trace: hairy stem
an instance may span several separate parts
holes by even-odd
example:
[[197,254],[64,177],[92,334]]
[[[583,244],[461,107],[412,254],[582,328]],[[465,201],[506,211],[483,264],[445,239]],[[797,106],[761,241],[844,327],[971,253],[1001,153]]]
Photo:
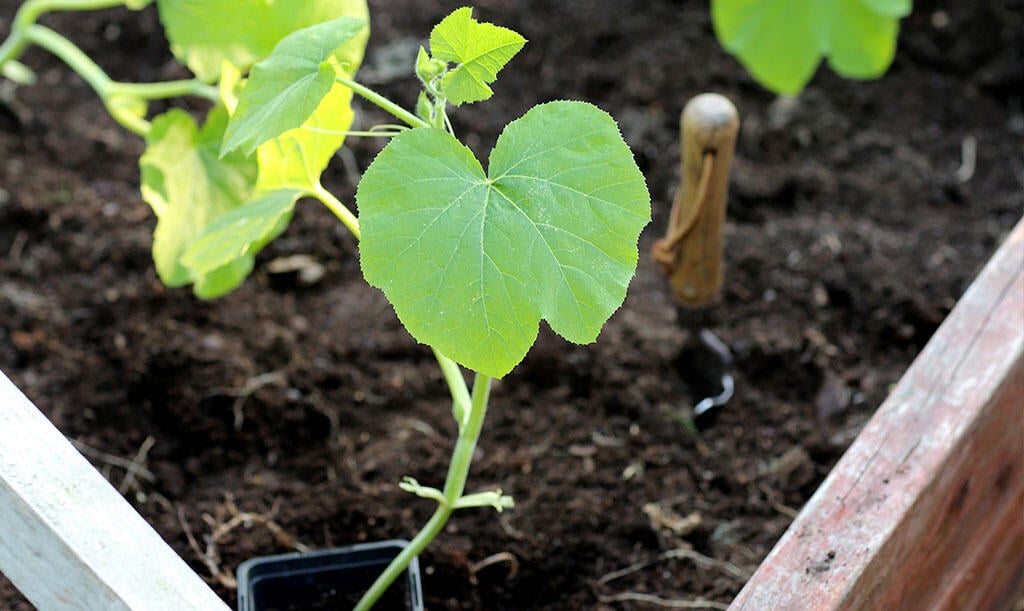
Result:
[[486,414],[490,393],[492,378],[482,373],[476,373],[471,398],[470,411],[464,426],[460,431],[452,457],[443,492],[450,505],[454,504],[463,494],[468,473]]
[[430,127],[429,123],[412,113],[406,110],[380,94],[348,78],[340,75],[336,77],[336,81],[349,87],[357,94],[406,123],[412,127]]
[[477,373],[472,392],[470,409],[464,426],[460,426],[459,434],[452,456],[443,492],[445,502],[439,505],[430,519],[410,543],[389,565],[364,595],[356,606],[356,611],[365,611],[371,608],[387,589],[405,570],[413,558],[419,555],[441,531],[447,522],[464,490],[470,466],[486,413],[492,379],[484,374]]
[[36,22],[41,15],[47,12],[62,11],[84,11],[118,7],[126,4],[124,0],[26,0],[17,12],[12,29],[25,26]]

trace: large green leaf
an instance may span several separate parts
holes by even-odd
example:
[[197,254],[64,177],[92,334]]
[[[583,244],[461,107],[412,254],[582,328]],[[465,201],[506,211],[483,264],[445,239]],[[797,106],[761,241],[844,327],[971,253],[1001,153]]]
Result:
[[442,79],[443,92],[449,101],[456,105],[488,99],[493,93],[488,84],[495,80],[499,71],[524,45],[526,40],[514,31],[488,23],[481,23],[472,18],[472,8],[465,7],[456,10],[440,22],[432,31],[430,39],[431,54],[434,58],[457,64]]
[[[310,0],[294,1],[272,0],[158,0],[160,17],[174,54],[203,80],[212,81],[220,74],[222,62],[227,61],[245,71],[256,62],[268,56],[273,48],[288,34],[306,27],[345,16],[367,20],[369,16],[365,0]],[[337,55],[340,61],[348,65],[350,73],[354,73],[362,59],[369,31],[366,27],[361,34],[348,44]]]
[[220,158],[218,154],[227,119],[226,109],[218,106],[210,113],[201,131],[185,111],[174,109],[156,118],[147,137],[147,148],[140,161],[142,195],[159,219],[154,233],[153,256],[158,274],[164,283],[173,287],[194,283],[196,294],[204,298],[216,296],[230,290],[244,279],[252,269],[252,257],[241,257],[207,273],[195,274],[181,264],[181,256],[189,245],[218,216],[242,204],[250,197],[257,174],[256,160],[235,154]]
[[264,246],[284,231],[290,220],[295,203],[301,192],[294,189],[282,189],[270,193],[260,198],[221,215],[202,232],[186,249],[180,263],[199,275],[210,273],[231,263],[236,259],[253,256]]
[[331,60],[336,51],[363,31],[364,21],[343,16],[336,20],[315,25],[290,34],[279,43],[268,58],[256,64],[238,99],[238,104],[225,135],[223,149],[226,153],[241,147],[246,154],[251,154],[259,145],[288,131],[299,127],[311,116],[334,86],[339,66]]
[[863,79],[878,77],[887,70],[895,54],[899,18],[909,13],[912,0],[832,0],[809,2],[805,0],[712,0],[712,15],[715,31],[722,45],[737,57],[760,83],[777,93],[796,94],[808,83],[824,56],[836,72],[844,77]]
[[527,354],[543,317],[559,335],[577,343],[593,342],[607,318],[621,305],[637,262],[637,238],[651,216],[646,184],[610,115],[582,102],[554,102],[538,106],[507,126],[492,152],[488,174],[469,150],[442,129],[414,129],[396,136],[368,168],[356,192],[362,230],[361,263],[366,280],[383,290],[411,335],[468,367],[496,377],[506,374]]

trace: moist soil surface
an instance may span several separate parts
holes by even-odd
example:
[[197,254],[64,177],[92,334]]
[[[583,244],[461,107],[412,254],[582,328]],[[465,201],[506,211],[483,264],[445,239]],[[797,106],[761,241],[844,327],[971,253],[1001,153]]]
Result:
[[[455,128],[483,158],[503,125],[536,103],[565,98],[595,102],[617,118],[652,191],[653,221],[640,238],[641,262],[625,303],[592,346],[572,346],[544,328],[527,359],[495,386],[469,489],[500,488],[517,499],[513,511],[461,511],[421,558],[428,609],[653,609],[654,597],[667,601],[730,601],[931,335],[1023,211],[1024,1],[969,3],[922,1],[903,22],[896,61],[883,80],[847,82],[823,68],[798,100],[777,99],[759,87],[714,40],[706,2],[593,0],[479,1],[476,16],[523,32],[530,42],[500,76],[492,101],[454,111]],[[303,203],[287,233],[259,256],[257,271],[239,290],[217,301],[200,302],[186,289],[167,289],[157,280],[150,255],[154,216],[139,195],[137,160],[144,144],[112,122],[84,82],[52,57],[33,49],[23,60],[40,74],[35,87],[0,86],[0,367],[94,463],[187,562],[230,602],[235,567],[248,557],[414,535],[434,506],[398,490],[403,475],[440,486],[455,435],[447,391],[430,351],[403,331],[386,299],[361,278],[355,239],[318,203]],[[677,358],[687,341],[661,271],[646,255],[663,230],[679,179],[679,112],[689,98],[710,90],[734,99],[742,115],[726,228],[726,284],[711,328],[733,351],[736,394],[698,434],[690,421],[692,368]],[[119,80],[149,81],[188,77],[171,59],[152,6],[139,14],[121,10],[47,16],[43,22],[67,34]],[[412,106],[418,88],[408,73],[415,51],[434,23],[459,5],[433,0],[370,0],[374,30],[360,80]],[[354,181],[383,143],[354,138],[326,175],[326,184],[344,201],[352,201]],[[9,583],[1,582],[0,609],[29,608]],[[359,104],[360,127],[391,121],[367,104]],[[1,0],[0,33],[5,36],[17,2]],[[307,272],[271,272],[284,259]]]

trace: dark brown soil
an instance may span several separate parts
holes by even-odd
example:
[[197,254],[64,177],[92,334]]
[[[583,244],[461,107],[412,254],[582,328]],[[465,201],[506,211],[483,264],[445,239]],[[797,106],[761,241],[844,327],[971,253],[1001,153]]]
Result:
[[[735,351],[736,396],[699,437],[680,418],[694,401],[675,358],[685,339],[659,269],[644,257],[626,302],[593,346],[572,346],[545,330],[525,362],[497,385],[469,488],[501,487],[518,501],[511,512],[464,511],[422,558],[427,606],[432,609],[646,608],[650,603],[622,602],[636,594],[675,600],[729,601],[897,380],[1024,209],[1024,1],[920,2],[905,23],[894,68],[879,82],[848,82],[824,70],[795,104],[774,100],[716,45],[705,2],[593,0],[479,1],[477,16],[520,30],[531,42],[501,75],[493,101],[455,112],[456,128],[480,154],[489,149],[502,125],[536,103],[558,98],[587,99],[617,116],[647,178],[654,201],[654,221],[640,240],[644,254],[663,230],[678,175],[678,112],[690,97],[710,89],[734,98],[743,116],[727,226],[727,284],[714,329]],[[125,484],[129,499],[179,553],[231,601],[230,572],[247,557],[377,539],[412,537],[433,507],[398,490],[402,475],[439,485],[454,437],[447,392],[429,351],[403,332],[385,299],[360,278],[356,242],[320,206],[304,203],[287,233],[259,261],[305,254],[327,268],[312,287],[262,268],[238,292],[212,303],[160,286],[149,255],[154,218],[137,193],[140,141],[115,125],[83,82],[51,57],[35,50],[24,58],[42,77],[36,86],[0,91],[0,366],[118,487],[127,475],[108,456],[133,460],[145,445],[147,476]],[[171,62],[152,9],[140,15],[119,11],[47,18],[46,23],[68,33],[118,79],[154,81],[183,75]],[[407,53],[454,4],[432,0],[371,0],[375,29],[364,74],[373,86],[407,103],[416,95],[414,80],[389,75],[390,55]],[[203,548],[216,525],[230,519],[232,510],[269,515],[287,536],[277,537],[259,523],[237,528],[215,542],[215,576],[189,538]],[[351,174],[366,168],[380,142],[359,141],[329,172],[329,186],[351,202]],[[1,583],[0,608],[28,607],[8,583]],[[961,169],[965,141],[978,145],[974,173]],[[18,2],[0,0],[1,36]],[[669,550],[690,549],[715,561],[700,563]],[[362,125],[387,118],[363,108]]]

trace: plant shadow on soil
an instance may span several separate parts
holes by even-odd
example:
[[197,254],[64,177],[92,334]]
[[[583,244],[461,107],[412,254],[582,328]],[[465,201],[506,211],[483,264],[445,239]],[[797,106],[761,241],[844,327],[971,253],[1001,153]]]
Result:
[[[651,188],[655,219],[640,239],[641,263],[625,304],[592,346],[574,347],[545,330],[523,364],[496,385],[469,489],[500,487],[517,499],[516,509],[497,516],[486,510],[462,511],[421,559],[428,609],[644,608],[643,596],[728,603],[786,527],[1023,211],[1024,1],[998,0],[979,6],[924,1],[904,23],[894,68],[879,82],[848,82],[823,69],[798,101],[777,100],[757,86],[714,40],[705,2],[589,0],[576,2],[481,0],[476,16],[521,31],[531,42],[500,76],[493,101],[454,112],[456,129],[483,156],[502,126],[536,103],[562,98],[591,100],[617,117]],[[302,203],[291,228],[261,256],[255,276],[229,297],[207,303],[159,285],[149,254],[154,219],[137,192],[139,140],[116,127],[83,82],[49,56],[34,50],[24,58],[42,77],[36,87],[0,88],[0,366],[79,446],[184,558],[230,602],[233,568],[250,556],[413,535],[433,508],[396,487],[402,475],[440,484],[454,437],[447,392],[431,355],[403,332],[386,300],[360,278],[356,243],[324,209]],[[689,98],[707,90],[731,96],[743,116],[727,222],[726,286],[714,330],[735,352],[736,395],[701,437],[689,433],[680,418],[694,401],[675,362],[684,340],[662,275],[645,254],[664,227],[678,176],[678,113]],[[149,80],[187,77],[170,59],[152,7],[138,15],[113,9],[83,16],[52,15],[44,22],[68,34],[118,79]],[[362,75],[368,84],[410,105],[417,91],[408,65],[431,26],[457,6],[435,0],[370,1],[374,30]],[[346,201],[381,142],[357,139],[328,172],[327,183]],[[298,254],[323,277],[306,284],[294,273],[271,274],[265,263]],[[21,610],[29,605],[3,580],[0,607]],[[0,35],[5,35],[17,2],[1,0]],[[358,119],[364,127],[388,119],[363,104]],[[145,465],[132,479],[109,456]],[[976,166],[964,165],[962,150],[972,140],[977,146]],[[681,548],[715,559],[697,564]]]

